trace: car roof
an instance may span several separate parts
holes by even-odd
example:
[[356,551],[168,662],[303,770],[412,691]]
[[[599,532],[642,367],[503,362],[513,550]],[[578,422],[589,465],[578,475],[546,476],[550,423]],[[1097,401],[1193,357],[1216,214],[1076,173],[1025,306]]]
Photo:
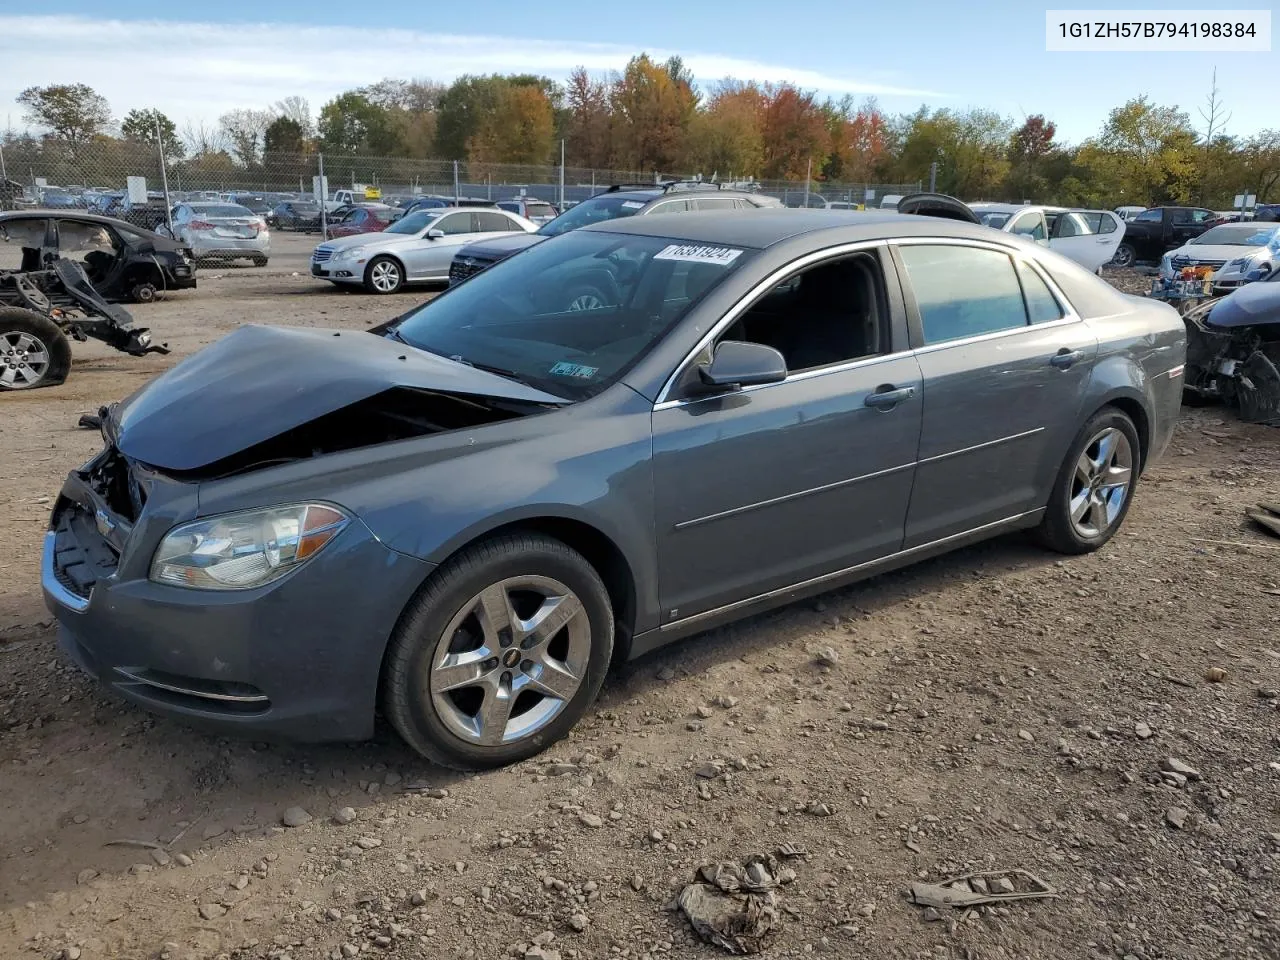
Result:
[[714,212],[694,212],[671,216],[619,218],[585,226],[582,230],[661,237],[688,242],[724,244],[761,249],[798,236],[829,232],[843,234],[830,242],[852,242],[892,237],[933,236],[1010,241],[1010,235],[989,228],[936,217],[904,214],[886,210],[862,211],[838,211],[808,208],[761,208],[732,215]]

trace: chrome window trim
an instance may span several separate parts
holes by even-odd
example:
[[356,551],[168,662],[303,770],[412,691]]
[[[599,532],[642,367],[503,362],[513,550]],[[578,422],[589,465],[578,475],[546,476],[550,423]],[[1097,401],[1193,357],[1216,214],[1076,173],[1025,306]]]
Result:
[[[707,398],[670,399],[670,393],[682,373],[693,360],[743,313],[748,306],[783,279],[800,270],[820,261],[884,246],[886,240],[879,239],[851,242],[811,252],[773,271],[741,297],[708,331],[675,367],[665,382],[655,402],[655,409],[666,408]],[[790,374],[785,382],[822,373],[833,372],[859,364],[883,360],[909,354],[910,350],[892,354],[879,355],[797,373],[794,379]]]
[[[1029,265],[1046,284],[1065,312],[1064,316],[1058,320],[1039,323],[1028,323],[1023,326],[1004,329],[955,340],[949,340],[923,346],[913,351],[917,356],[952,347],[989,341],[1019,334],[1083,322],[1083,318],[1077,313],[1062,291],[1034,257],[1024,251],[985,241],[977,241],[967,238],[899,238],[888,241],[892,245],[900,246],[917,245],[943,245],[975,247],[1005,254]],[[906,277],[908,285],[911,278]]]

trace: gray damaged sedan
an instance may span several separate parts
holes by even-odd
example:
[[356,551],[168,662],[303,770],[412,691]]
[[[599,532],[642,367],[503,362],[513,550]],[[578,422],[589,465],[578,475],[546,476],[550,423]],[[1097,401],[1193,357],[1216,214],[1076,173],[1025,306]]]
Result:
[[[498,264],[374,333],[246,326],[174,368],[105,414],[103,451],[69,476],[54,507],[43,558],[43,585],[66,651],[88,672],[137,705],[225,729],[306,739],[365,739],[380,709],[415,751],[449,766],[478,769],[527,758],[568,733],[598,693],[610,664],[711,626],[1007,531],[1033,527],[1052,550],[1081,554],[1103,546],[1124,521],[1142,470],[1166,448],[1180,402],[1186,328],[1169,306],[1124,296],[1070,261],[1011,235],[959,222],[885,213],[767,210],[741,217],[696,214],[619,220],[559,236]],[[562,293],[587,279],[607,296],[597,309],[570,310]]]

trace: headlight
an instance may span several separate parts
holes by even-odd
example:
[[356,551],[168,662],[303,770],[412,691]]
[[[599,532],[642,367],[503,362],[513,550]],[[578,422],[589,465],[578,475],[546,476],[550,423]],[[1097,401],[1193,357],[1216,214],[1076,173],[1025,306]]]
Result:
[[1227,268],[1241,267],[1248,263],[1251,258],[1247,257],[1230,260],[1226,265]]
[[335,506],[312,503],[241,512],[189,523],[175,528],[167,534],[155,553],[151,566],[150,579],[156,582],[193,588],[219,590],[257,587],[277,579],[315,555],[349,523],[349,517]]
[[338,251],[335,255],[333,259],[349,260],[356,259],[366,253],[368,248],[365,246],[356,246]]

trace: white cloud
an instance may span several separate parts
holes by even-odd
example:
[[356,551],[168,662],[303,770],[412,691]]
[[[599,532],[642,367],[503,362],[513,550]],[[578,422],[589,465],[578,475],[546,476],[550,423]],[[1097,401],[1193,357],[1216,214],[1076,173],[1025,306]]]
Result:
[[[389,77],[425,77],[446,82],[464,73],[531,72],[562,79],[579,64],[594,73],[620,69],[637,50],[623,45],[543,40],[526,37],[476,36],[432,33],[424,31],[270,23],[228,24],[168,21],[127,21],[69,16],[0,16],[0,101],[14,126],[21,126],[21,109],[12,100],[26,86],[83,81],[108,98],[117,117],[136,107],[158,107],[182,127],[188,122],[213,122],[224,111],[238,107],[262,107],[292,94],[307,97],[315,109],[341,91]],[[786,65],[706,53],[650,49],[650,54],[661,59],[678,52],[701,83],[729,76],[771,82],[788,81],[823,93],[935,99],[942,94]]]

